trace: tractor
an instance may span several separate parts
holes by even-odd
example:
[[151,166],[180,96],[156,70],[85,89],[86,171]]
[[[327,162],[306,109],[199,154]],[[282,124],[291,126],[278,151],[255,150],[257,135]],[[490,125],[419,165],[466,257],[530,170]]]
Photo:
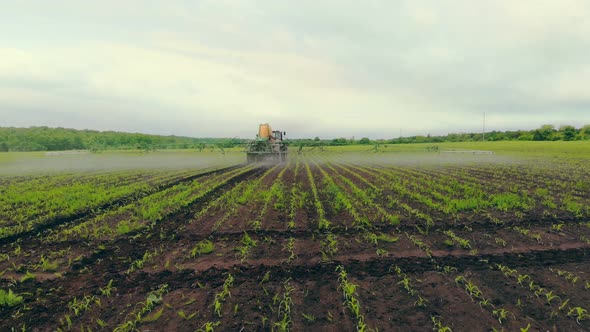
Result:
[[287,161],[287,145],[284,139],[286,132],[277,131],[273,131],[268,123],[264,124],[260,124],[258,133],[255,139],[249,142],[246,149],[248,163],[264,162],[277,163],[281,163]]

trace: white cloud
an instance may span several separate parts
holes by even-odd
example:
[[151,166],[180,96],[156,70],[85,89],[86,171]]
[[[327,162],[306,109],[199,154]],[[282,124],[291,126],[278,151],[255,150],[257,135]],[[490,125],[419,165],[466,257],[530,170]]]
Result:
[[539,122],[567,122],[577,125],[590,122],[590,96],[584,84],[590,80],[590,3],[581,0],[555,1],[419,1],[343,1],[301,2],[208,0],[194,3],[172,2],[158,5],[141,2],[106,2],[87,4],[60,0],[48,5],[29,2],[9,3],[0,15],[8,28],[0,31],[0,81],[0,111],[4,125],[19,124],[41,125],[50,123],[67,126],[201,136],[251,136],[259,122],[272,122],[274,127],[287,130],[293,136],[348,136],[396,137],[401,126],[405,135],[480,130],[482,112],[487,112],[494,129],[532,128]]

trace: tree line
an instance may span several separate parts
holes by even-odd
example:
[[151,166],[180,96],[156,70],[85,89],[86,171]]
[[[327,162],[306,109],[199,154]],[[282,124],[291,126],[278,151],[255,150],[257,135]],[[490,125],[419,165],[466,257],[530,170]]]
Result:
[[297,140],[297,144],[303,144],[308,146],[321,145],[329,145],[334,146],[360,144],[397,144],[420,143],[462,142],[484,141],[508,141],[512,140],[531,141],[561,141],[590,140],[590,125],[586,125],[580,128],[576,128],[570,125],[565,125],[557,128],[553,125],[548,124],[532,130],[494,131],[484,133],[452,133],[445,135],[436,136],[428,135],[422,136],[422,135],[402,137],[387,139],[371,140],[366,137],[360,139],[348,138],[318,139],[320,138]]
[[35,127],[26,128],[0,127],[0,152],[17,151],[52,151],[75,150],[90,150],[94,151],[136,149],[144,150],[167,149],[196,149],[201,150],[212,147],[226,148],[241,144],[242,140],[231,138],[195,138],[176,136],[165,136],[109,131],[79,130],[63,128]]
[[[194,149],[201,150],[209,148],[228,148],[244,145],[250,139],[228,138],[196,138],[177,136],[165,136],[109,131],[81,130],[62,128],[36,127],[24,128],[0,127],[0,152],[17,151],[52,151],[75,150],[90,150],[94,151],[136,149],[146,150],[165,149]],[[412,136],[389,139],[374,140],[364,137],[360,139],[346,138],[321,139],[317,136],[313,139],[292,139],[288,141],[290,145],[321,146],[331,145],[333,146],[359,144],[398,144],[421,143],[459,142],[480,141],[484,139],[483,133],[452,133],[447,135],[435,136]],[[558,141],[590,140],[590,125],[586,125],[580,128],[568,125],[557,128],[552,125],[544,125],[539,128],[532,130],[500,131],[485,132],[485,141],[521,140],[530,141]]]

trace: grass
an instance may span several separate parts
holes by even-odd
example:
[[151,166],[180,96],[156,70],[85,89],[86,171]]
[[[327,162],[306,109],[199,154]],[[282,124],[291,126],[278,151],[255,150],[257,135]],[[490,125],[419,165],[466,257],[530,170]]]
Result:
[[[431,143],[401,144],[384,144],[380,146],[380,150],[386,154],[392,152],[422,152],[426,153],[428,147],[433,146],[437,146],[442,149],[488,150],[500,155],[513,155],[533,157],[544,157],[548,156],[572,158],[590,158],[590,141],[490,141],[482,142],[479,141],[475,142],[453,142]],[[372,152],[372,145],[348,145],[346,146],[336,146],[324,147],[325,151],[332,152]]]
[[207,151],[200,152],[193,150],[165,150],[146,153],[142,151],[109,151],[98,153],[69,154],[57,155],[48,155],[44,152],[0,152],[0,176],[30,175],[43,173],[58,174],[70,171],[83,172],[101,170],[113,171],[135,169],[185,169],[200,165],[215,166],[226,166],[239,164],[245,162],[245,153],[236,151],[222,154],[218,151],[211,152]]

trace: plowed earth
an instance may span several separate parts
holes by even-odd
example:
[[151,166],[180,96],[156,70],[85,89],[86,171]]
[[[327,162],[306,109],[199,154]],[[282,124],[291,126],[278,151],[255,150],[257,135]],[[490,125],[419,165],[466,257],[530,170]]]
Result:
[[[436,320],[455,331],[514,331],[529,326],[530,331],[590,331],[590,322],[580,310],[590,310],[590,252],[588,215],[568,212],[559,201],[580,179],[580,171],[568,177],[560,173],[532,180],[523,165],[429,167],[364,165],[334,162],[322,158],[293,158],[287,165],[261,166],[237,173],[239,166],[184,179],[188,182],[220,183],[182,210],[171,212],[149,227],[110,238],[71,238],[61,241],[49,236],[100,216],[120,222],[120,215],[108,213],[135,200],[106,204],[99,213],[74,215],[51,221],[37,230],[2,241],[1,253],[9,257],[0,263],[0,289],[9,289],[23,297],[23,303],[0,310],[0,330],[52,331],[56,330],[113,331],[195,331],[210,326],[217,331],[279,331],[281,319],[292,331],[355,331],[360,322],[380,331],[430,331]],[[487,187],[487,194],[528,191],[535,204],[530,208],[501,210],[493,207],[449,213],[387,185],[398,180],[406,188],[440,203],[441,188],[422,181],[429,178],[444,184],[450,177],[466,187]],[[360,316],[353,313],[346,304],[336,267],[341,265],[356,288]],[[557,207],[544,207],[534,191],[552,179],[564,184],[549,192],[557,201]],[[358,217],[345,207],[337,208],[325,176],[329,176],[351,204]],[[317,187],[319,202],[331,227],[319,229],[320,213],[310,181]],[[588,191],[571,191],[579,203],[587,205],[590,199]],[[216,313],[215,303],[228,279],[233,279]],[[193,248],[208,241],[214,245],[211,253],[200,253]],[[450,230],[455,236],[469,241],[469,247],[462,247],[445,232]],[[512,175],[511,180],[500,180],[495,174],[498,169]],[[41,264],[42,257],[57,264],[49,269]],[[355,193],[355,188],[368,193],[368,202]],[[367,218],[369,225],[359,227],[358,216]],[[415,210],[433,218],[433,225],[428,226],[423,216]],[[396,216],[400,223],[387,221],[382,215]],[[459,191],[445,196],[467,197]],[[375,241],[370,234],[386,236]],[[311,179],[305,168],[306,163],[310,166]],[[335,242],[329,253],[329,238]],[[155,188],[154,193],[170,187]]]

